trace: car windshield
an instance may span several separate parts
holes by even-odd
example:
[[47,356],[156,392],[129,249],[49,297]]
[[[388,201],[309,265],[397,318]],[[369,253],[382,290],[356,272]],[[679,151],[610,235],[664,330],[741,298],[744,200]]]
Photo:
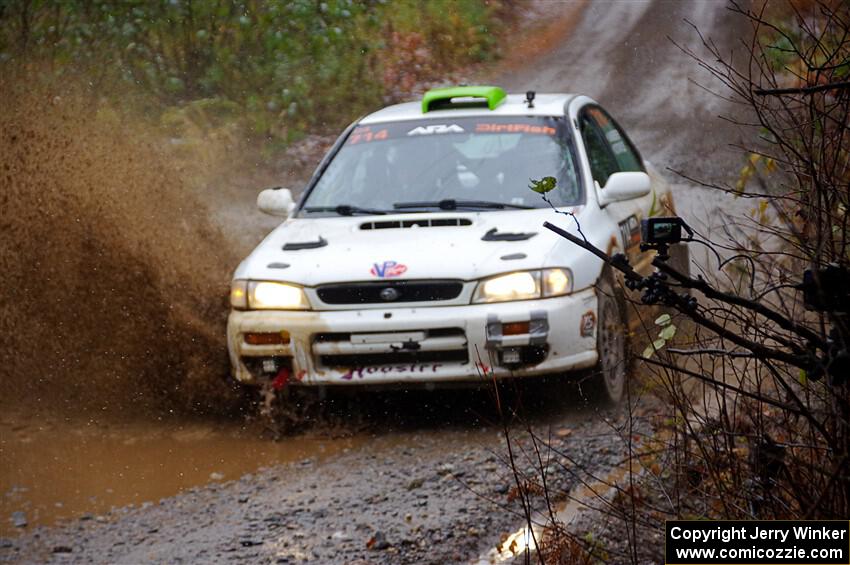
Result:
[[339,214],[337,208],[413,212],[432,209],[495,210],[510,208],[535,208],[549,206],[528,188],[530,180],[550,176],[558,178],[557,189],[547,195],[555,206],[577,205],[583,201],[572,144],[564,118],[533,117],[490,118],[490,117],[398,122],[358,126],[351,133],[305,200],[301,213],[310,217]]

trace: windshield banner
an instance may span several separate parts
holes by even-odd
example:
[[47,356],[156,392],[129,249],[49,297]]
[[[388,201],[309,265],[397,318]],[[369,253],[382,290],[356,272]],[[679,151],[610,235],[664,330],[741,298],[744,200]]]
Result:
[[480,118],[458,118],[440,123],[433,119],[357,126],[346,140],[346,145],[353,145],[408,137],[470,134],[514,134],[556,136],[557,128],[562,119],[541,117],[535,118],[521,117],[495,118],[484,116]]

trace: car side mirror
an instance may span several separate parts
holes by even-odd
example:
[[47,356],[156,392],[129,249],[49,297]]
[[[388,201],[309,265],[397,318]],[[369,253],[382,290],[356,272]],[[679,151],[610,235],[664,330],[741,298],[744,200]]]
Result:
[[619,172],[611,174],[603,188],[599,188],[597,183],[597,192],[599,200],[599,204],[603,207],[613,202],[617,202],[642,197],[650,193],[651,187],[651,181],[649,175],[644,172],[636,171],[638,172]]
[[263,212],[272,216],[287,217],[295,207],[295,204],[290,189],[279,187],[274,187],[261,191],[257,198],[257,207]]

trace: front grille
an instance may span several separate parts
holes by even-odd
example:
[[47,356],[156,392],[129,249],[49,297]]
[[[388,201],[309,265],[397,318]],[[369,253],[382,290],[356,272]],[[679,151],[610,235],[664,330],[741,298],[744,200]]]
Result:
[[347,304],[385,303],[443,301],[455,299],[460,295],[463,289],[463,282],[454,280],[427,280],[423,281],[396,281],[353,283],[331,284],[318,287],[317,294],[324,303],[337,305]]

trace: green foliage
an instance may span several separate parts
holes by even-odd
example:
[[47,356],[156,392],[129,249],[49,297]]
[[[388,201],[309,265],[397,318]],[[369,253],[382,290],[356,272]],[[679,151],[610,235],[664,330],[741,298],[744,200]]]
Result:
[[[56,78],[85,76],[97,96],[125,97],[129,95],[143,100],[147,108],[180,107],[202,99],[237,105],[250,131],[257,136],[287,141],[305,131],[334,131],[362,113],[409,94],[420,81],[434,80],[447,71],[491,56],[494,28],[499,28],[500,4],[471,0],[393,0],[119,0],[8,0],[0,5],[0,65],[40,63]],[[415,75],[403,83],[409,89],[398,93],[399,74]]]
[[548,176],[538,180],[531,179],[529,186],[529,189],[533,191],[541,194],[545,194],[555,189],[557,185],[557,181],[554,177]]
[[672,319],[670,315],[665,313],[660,316],[655,320],[655,324],[661,327],[658,337],[649,345],[645,349],[642,354],[642,357],[649,358],[656,352],[661,350],[668,342],[674,338],[677,330],[676,325],[672,323]]
[[[849,45],[842,26],[828,25],[816,32],[817,47],[811,50],[811,31],[794,20],[785,20],[780,18],[765,26],[760,26],[759,42],[763,46],[762,53],[770,70],[779,75],[789,73],[797,77],[805,77],[808,72],[828,67],[833,80],[846,77],[850,71],[850,66],[846,59],[842,60],[835,57],[836,53],[846,57]],[[841,10],[836,10],[836,22],[840,20]],[[842,2],[835,2],[837,7]],[[805,54],[805,61],[800,57]]]

